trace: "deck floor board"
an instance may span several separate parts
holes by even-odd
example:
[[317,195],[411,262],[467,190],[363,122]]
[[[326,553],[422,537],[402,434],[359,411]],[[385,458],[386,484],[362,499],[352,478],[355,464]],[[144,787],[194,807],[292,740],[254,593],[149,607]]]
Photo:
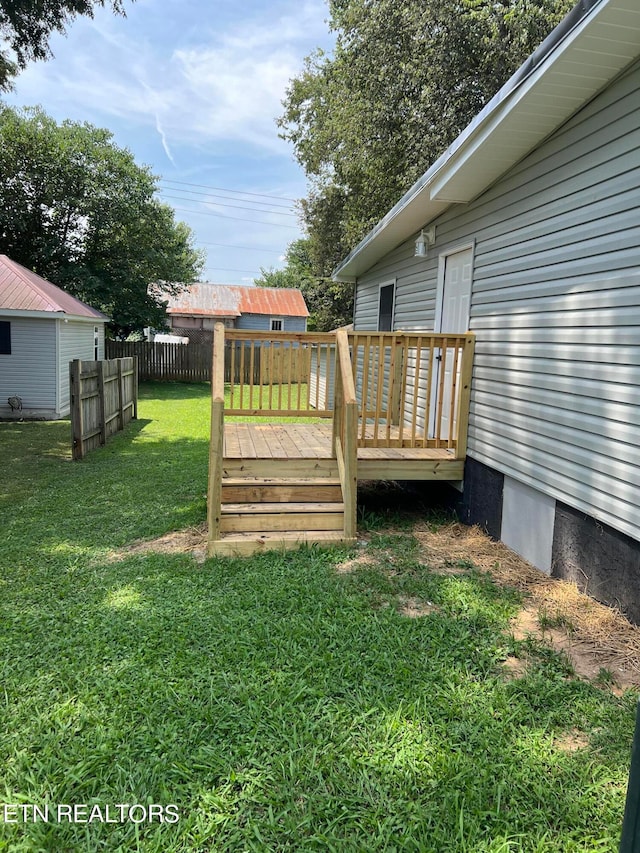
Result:
[[[273,424],[264,423],[225,422],[224,454],[227,459],[318,459],[331,457],[331,447],[332,427],[330,422],[320,424],[284,423]],[[395,463],[405,461],[452,461],[456,459],[455,452],[444,448],[359,447],[358,452],[358,460],[388,460]]]

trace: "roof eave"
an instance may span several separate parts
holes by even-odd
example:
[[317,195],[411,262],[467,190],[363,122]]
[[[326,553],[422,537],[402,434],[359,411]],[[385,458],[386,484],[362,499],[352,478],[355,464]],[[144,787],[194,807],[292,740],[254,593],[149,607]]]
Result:
[[[336,280],[349,281],[363,274],[385,255],[435,219],[454,204],[469,202],[484,191],[613,79],[640,54],[640,13],[634,7],[637,0],[582,0],[475,118],[447,150],[338,266],[333,275]],[[618,34],[615,57],[605,53],[607,61],[600,64],[594,63],[593,42],[600,37],[607,48],[611,45],[611,30]],[[513,134],[513,125],[521,123],[531,109],[534,98],[549,106],[546,110],[539,105],[524,135]],[[558,99],[557,84],[564,84],[566,98]],[[566,78],[569,66],[573,73],[571,78]]]

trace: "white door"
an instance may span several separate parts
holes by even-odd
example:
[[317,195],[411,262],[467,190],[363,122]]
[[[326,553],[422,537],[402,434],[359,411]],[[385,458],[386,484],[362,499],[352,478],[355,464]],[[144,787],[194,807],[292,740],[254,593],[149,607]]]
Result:
[[[442,257],[440,263],[437,301],[434,331],[443,333],[460,334],[467,332],[469,325],[472,278],[473,247],[467,247]],[[436,423],[439,407],[438,391],[440,383],[440,371],[445,371],[439,435],[443,440],[454,434],[456,417],[454,412],[453,423],[450,423],[451,390],[452,385],[453,356],[451,352],[443,362],[442,355],[439,351],[436,355],[438,367],[434,374],[431,390],[431,436],[437,435]],[[458,360],[458,373],[461,367]]]

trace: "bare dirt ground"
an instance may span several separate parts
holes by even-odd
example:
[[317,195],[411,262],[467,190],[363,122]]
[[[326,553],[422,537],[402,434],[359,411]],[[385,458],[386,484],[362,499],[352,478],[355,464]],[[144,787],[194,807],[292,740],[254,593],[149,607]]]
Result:
[[[427,522],[417,521],[411,531],[420,544],[422,561],[436,572],[455,574],[466,571],[463,564],[471,563],[491,576],[496,583],[518,589],[523,594],[524,606],[512,624],[515,639],[524,639],[528,635],[543,639],[554,648],[568,654],[577,676],[599,683],[617,693],[640,686],[640,628],[632,624],[616,609],[601,604],[578,590],[575,584],[551,578],[542,573],[501,543],[492,540],[478,528],[455,523],[431,526]],[[138,553],[191,553],[195,560],[202,563],[206,556],[206,528],[201,526],[168,534],[152,541],[138,543],[115,555],[116,559]],[[401,611],[413,618],[427,615],[435,609],[431,604],[408,598],[399,602]],[[352,571],[362,564],[375,562],[373,556],[362,551],[339,567],[340,572]],[[508,673],[517,678],[526,668],[526,660],[511,658],[504,664]]]

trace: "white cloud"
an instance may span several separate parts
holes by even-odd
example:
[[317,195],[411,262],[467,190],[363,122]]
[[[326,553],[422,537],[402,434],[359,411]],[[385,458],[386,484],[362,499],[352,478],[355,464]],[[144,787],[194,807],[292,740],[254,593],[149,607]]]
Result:
[[[48,106],[73,104],[90,115],[109,115],[154,127],[160,135],[165,152],[172,162],[171,146],[175,141],[205,144],[221,140],[249,143],[271,152],[285,153],[285,144],[278,138],[275,120],[282,110],[281,104],[289,80],[301,69],[303,57],[326,35],[324,3],[312,0],[273,18],[268,8],[246,20],[238,19],[223,31],[200,31],[196,41],[196,21],[184,16],[199,11],[188,3],[182,8],[187,43],[174,48],[167,36],[174,35],[174,45],[181,33],[153,33],[162,9],[155,9],[155,18],[149,18],[154,8],[150,3],[125,19],[99,13],[94,20],[77,20],[66,39],[54,40],[55,61],[31,65],[18,80],[18,91],[23,102],[25,97]],[[167,12],[172,0],[162,0],[158,7],[168,3]]]

